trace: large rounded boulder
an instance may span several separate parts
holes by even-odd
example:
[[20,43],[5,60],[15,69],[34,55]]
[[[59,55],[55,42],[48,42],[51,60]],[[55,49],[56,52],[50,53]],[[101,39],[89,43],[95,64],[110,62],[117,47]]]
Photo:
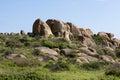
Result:
[[41,36],[50,37],[48,36],[52,35],[52,33],[50,27],[45,23],[39,19],[38,19],[34,22],[33,27],[33,34],[36,36],[40,35]]
[[73,34],[70,32],[70,26],[67,24],[61,21],[53,19],[48,19],[46,22],[50,27],[52,31],[53,34],[57,37],[63,37],[67,39],[68,40],[70,40],[70,36]]

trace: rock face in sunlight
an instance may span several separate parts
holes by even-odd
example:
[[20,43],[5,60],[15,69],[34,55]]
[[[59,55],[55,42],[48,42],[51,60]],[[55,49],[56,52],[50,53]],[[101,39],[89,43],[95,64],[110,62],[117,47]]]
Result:
[[68,40],[70,40],[70,36],[72,36],[72,33],[70,31],[70,26],[67,24],[61,21],[53,19],[48,19],[46,22],[49,26],[50,27],[52,32],[55,36],[56,37],[63,37],[67,39]]
[[59,20],[53,19],[49,19],[45,22],[41,21],[43,20],[37,19],[33,24],[33,29],[32,31],[34,32],[32,32],[34,36],[45,36],[47,38],[51,36],[49,35],[52,35],[59,38],[62,37],[60,38],[65,38],[66,40],[71,41],[77,40],[81,42],[83,44],[90,47],[93,46],[91,47],[95,47],[99,44],[97,43],[100,43],[99,46],[109,47],[113,49],[117,49],[115,48],[119,47],[120,43],[120,41],[114,38],[114,34],[110,33],[102,32],[98,32],[98,34],[97,35],[93,33],[90,29],[79,28],[79,27],[70,22],[64,22]]
[[[76,61],[81,63],[85,63],[103,61],[115,63],[113,62],[119,62],[120,64],[119,56],[120,58],[120,40],[116,38],[114,38],[114,34],[105,32],[99,32],[96,34],[93,33],[91,29],[87,29],[79,27],[74,24],[70,22],[64,22],[59,20],[53,19],[49,19],[45,22],[39,19],[36,19],[33,24],[32,28],[32,32],[25,33],[22,29],[19,33],[12,33],[14,32],[8,33],[0,33],[0,38],[1,44],[0,46],[3,47],[3,46],[12,48],[12,50],[6,50],[8,49],[1,50],[1,53],[3,53],[5,59],[13,60],[13,61],[19,58],[19,59],[23,59],[27,60],[29,58],[27,52],[19,53],[22,55],[18,55],[19,48],[21,51],[21,48],[25,48],[25,52],[28,47],[28,52],[33,54],[32,56],[36,57],[37,60],[41,62],[46,62],[50,60],[57,61],[58,61],[60,57],[64,56],[64,58],[73,58],[75,62]],[[14,47],[15,49],[15,51],[11,51],[13,50]]]
[[51,35],[52,35],[52,33],[49,26],[45,23],[39,19],[38,19],[34,22],[33,27],[33,34],[36,36],[40,36],[38,35],[48,37]]

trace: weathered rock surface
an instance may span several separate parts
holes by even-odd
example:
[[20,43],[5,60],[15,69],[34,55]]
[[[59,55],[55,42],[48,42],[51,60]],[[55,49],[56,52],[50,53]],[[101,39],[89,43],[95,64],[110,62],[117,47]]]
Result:
[[41,53],[46,54],[53,55],[54,56],[58,56],[58,53],[54,50],[47,47],[36,47],[38,48],[34,48],[40,51]]
[[70,32],[74,35],[79,35],[80,33],[79,27],[78,29],[77,26],[69,22],[66,23],[70,26]]
[[60,52],[61,55],[68,56],[73,53],[78,54],[76,53],[80,51],[76,50],[67,48],[66,49],[62,49]]
[[48,19],[46,22],[49,26],[51,29],[53,34],[57,37],[63,37],[67,39],[68,40],[70,40],[70,37],[68,37],[72,35],[70,31],[70,26],[67,24],[61,21],[53,19]]
[[108,39],[112,39],[114,36],[114,34],[110,33],[102,32],[98,32],[98,34],[96,35],[107,38]]
[[102,55],[100,58],[105,61],[108,62],[113,62],[114,64],[115,60],[110,56],[106,55]]
[[77,58],[77,62],[83,63],[96,62],[98,61],[98,59],[94,57],[87,55],[80,57]]
[[38,19],[34,22],[33,27],[33,33],[35,36],[38,35],[48,37],[51,35],[52,35],[51,29],[50,29],[48,25],[39,19]]
[[81,52],[94,57],[99,57],[99,54],[94,50],[96,49],[89,48],[85,48],[84,47],[80,48],[80,50]]
[[79,27],[80,33],[78,37],[79,40],[84,44],[88,46],[96,46],[96,44],[92,38],[93,34],[93,33],[90,29],[86,29],[80,28]]
[[18,57],[23,59],[27,59],[27,57],[25,55],[21,54],[10,54],[6,56],[6,58],[11,60]]

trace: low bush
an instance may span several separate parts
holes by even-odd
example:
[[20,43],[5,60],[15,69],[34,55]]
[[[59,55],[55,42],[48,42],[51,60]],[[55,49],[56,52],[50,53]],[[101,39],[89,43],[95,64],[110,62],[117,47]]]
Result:
[[106,48],[98,48],[100,49],[96,49],[97,53],[99,53],[101,55],[106,55],[110,56],[114,58],[116,58],[116,56],[115,52],[110,50]]
[[106,48],[102,48],[103,52],[104,50],[104,55],[106,55],[110,56],[114,58],[116,58],[116,56],[114,52],[115,51],[112,51]]
[[58,43],[52,41],[46,40],[42,40],[42,42],[41,42],[43,46],[45,46],[51,48],[58,48],[59,47]]
[[103,67],[102,66],[99,62],[91,62],[89,63],[84,63],[80,66],[82,69],[89,70],[99,70]]
[[15,51],[11,48],[9,48],[5,50],[4,49],[3,56],[7,56],[7,55],[15,53],[13,52]]
[[103,50],[100,48],[95,48],[98,54],[99,52],[100,55],[104,55],[105,54]]
[[69,41],[67,39],[63,38],[59,38],[55,39],[55,38],[52,40],[58,43],[69,43]]
[[105,73],[105,75],[109,76],[113,76],[120,77],[120,70],[116,69],[109,69],[111,70],[107,70]]
[[68,68],[70,68],[68,63],[65,61],[58,61],[57,63],[52,66],[51,70],[54,71],[65,71],[70,69]]
[[116,76],[116,77],[120,77],[120,64],[118,63],[113,63],[115,64],[110,64],[107,69],[105,73],[105,75]]
[[104,43],[102,42],[106,39],[104,37],[95,35],[93,36],[92,37],[96,43],[96,44],[100,45],[102,43]]
[[70,69],[69,65],[66,61],[62,60],[61,60],[57,62],[49,61],[50,62],[46,64],[45,67],[50,69],[52,71],[56,71],[54,72],[59,71],[65,71]]
[[[14,74],[0,74],[0,80],[48,80],[46,79],[50,76],[45,75],[41,75],[41,77],[38,73],[34,72],[23,72],[25,73],[16,74],[18,73]],[[45,76],[47,77],[42,77]]]
[[40,50],[38,49],[34,49],[32,54],[36,56],[39,56],[40,54]]
[[48,61],[44,67],[47,68],[51,69],[52,67],[55,63],[54,61],[50,60],[49,63]]
[[70,52],[67,56],[67,57],[72,58],[76,58],[77,57],[77,53],[74,51],[72,52]]
[[24,46],[24,44],[19,41],[19,37],[10,37],[12,38],[8,38],[5,42],[5,46],[8,47],[14,48],[15,46],[15,48],[18,47],[19,48]]
[[59,47],[60,49],[64,49],[68,47],[68,44],[64,43],[59,43]]
[[119,48],[115,50],[116,55],[119,59],[120,57],[120,49]]
[[6,61],[0,61],[0,67],[2,64],[2,68],[4,68],[9,67],[7,68],[11,67],[15,67],[16,66],[13,61],[9,60],[4,60]]

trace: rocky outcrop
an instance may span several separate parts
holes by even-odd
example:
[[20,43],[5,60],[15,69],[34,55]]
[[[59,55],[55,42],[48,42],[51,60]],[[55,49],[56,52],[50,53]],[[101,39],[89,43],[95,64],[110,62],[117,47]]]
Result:
[[39,19],[38,19],[34,22],[33,27],[33,34],[36,36],[40,35],[41,36],[50,37],[48,36],[52,35],[51,29],[50,29],[48,25]]
[[60,52],[60,54],[67,57],[68,56],[72,54],[72,53],[77,55],[77,52],[80,52],[77,50],[66,48],[67,49],[62,49]]
[[95,57],[99,57],[99,55],[96,51],[95,49],[90,48],[86,48],[82,47],[81,49],[80,47],[80,51],[88,55]]
[[80,33],[80,32],[79,28],[75,25],[69,22],[66,23],[70,26],[70,31],[75,37],[75,35],[79,35]]
[[54,19],[48,19],[45,24],[44,22],[43,22],[39,19],[38,19],[34,22],[33,27],[33,33],[34,35],[49,36],[51,34],[52,34],[56,37],[62,37],[68,40],[69,41],[75,40],[74,39],[74,38],[78,39],[84,44],[88,46],[96,46],[96,45],[93,39],[92,38],[93,34],[94,35],[92,31],[89,29],[78,28],[77,26],[69,22],[66,23],[62,21]]
[[92,36],[93,36],[93,32],[89,29],[87,29],[79,28],[80,32],[79,36],[78,37],[79,40],[84,44],[88,46],[96,46],[96,44],[93,39]]
[[27,57],[25,55],[21,54],[10,54],[6,56],[7,59],[12,60],[18,57],[23,59],[27,59]]
[[47,47],[39,47],[35,48],[35,50],[40,50],[38,51],[44,54],[47,54],[55,56],[58,56],[58,53],[54,50],[51,49]]
[[[87,62],[85,63],[91,62],[98,61],[100,57],[102,61],[108,61],[114,62],[114,59],[110,56],[106,55],[102,55],[102,57],[97,50],[97,48],[105,48],[110,49],[111,52],[114,52],[116,48],[118,48],[120,45],[120,40],[114,38],[114,34],[110,33],[102,32],[98,32],[98,34],[94,34],[90,29],[78,28],[77,26],[70,22],[66,22],[68,23],[59,20],[53,19],[49,19],[45,22],[44,22],[39,19],[38,19],[34,22],[33,27],[33,32],[29,35],[40,36],[38,35],[48,37],[51,35],[54,35],[55,37],[51,39],[61,38],[61,37],[66,39],[71,42],[70,43],[75,45],[78,48],[76,49],[74,48],[72,49],[68,47],[64,49],[57,48],[55,49],[51,49],[46,47],[42,47],[36,48],[34,49],[38,49],[41,53],[48,54],[48,56],[42,59],[46,61],[47,61],[51,59],[55,61],[59,60],[57,56],[60,54],[60,56],[70,57],[71,55],[76,57],[77,56],[76,60],[79,62]],[[98,43],[96,42],[97,40],[98,42]]]
[[110,62],[114,63],[116,61],[110,56],[107,55],[103,55],[100,57],[103,61]]
[[78,53],[78,58],[75,60],[78,62],[83,63],[96,62],[98,61],[98,58],[90,56],[84,53]]
[[67,39],[68,40],[70,40],[70,36],[72,36],[71,32],[70,31],[70,26],[67,24],[61,21],[53,19],[48,19],[46,22],[49,26],[51,29],[53,34],[57,37],[63,37]]
[[[82,63],[97,62],[112,62],[112,63],[116,62],[120,63],[120,40],[115,38],[114,39],[114,34],[105,32],[98,32],[98,34],[94,34],[90,29],[86,29],[77,27],[77,26],[70,22],[64,22],[59,20],[53,19],[49,19],[45,22],[44,22],[39,19],[37,19],[33,24],[33,28],[32,32],[25,33],[22,29],[19,33],[0,33],[0,42],[1,48],[0,52],[2,53],[4,53],[0,56],[5,58],[4,59],[12,60],[19,65],[19,64],[21,64],[24,62],[29,61],[30,57],[37,59],[40,63],[44,62],[48,62],[49,60],[57,62],[63,58],[65,58],[65,61],[70,60],[71,62],[75,62],[76,61]],[[13,45],[14,45],[12,40],[15,40],[15,42],[19,42],[13,47]],[[29,57],[29,53],[31,53],[34,55],[30,55]],[[37,37],[39,36],[43,36],[46,38],[41,37]],[[23,53],[18,53],[18,51],[22,52]],[[19,59],[20,61],[20,63],[19,63]],[[51,36],[52,34],[52,38]]]
[[119,47],[120,43],[120,41],[118,39],[114,38],[114,34],[110,33],[102,32],[98,32],[98,34],[96,36],[100,38],[102,40],[100,45],[103,47],[109,47],[115,50],[115,49]]
[[103,37],[107,39],[112,39],[114,36],[114,34],[110,33],[102,32],[98,32],[98,34],[96,35]]

